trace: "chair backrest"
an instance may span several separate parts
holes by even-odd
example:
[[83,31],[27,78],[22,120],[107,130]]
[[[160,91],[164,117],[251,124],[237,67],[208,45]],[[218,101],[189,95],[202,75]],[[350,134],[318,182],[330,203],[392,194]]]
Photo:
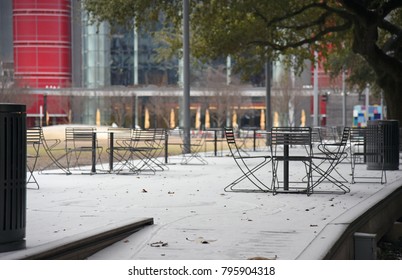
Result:
[[341,144],[346,146],[347,143],[350,138],[350,136],[351,128],[349,127],[344,127],[343,132],[341,136],[340,141]]
[[[291,153],[289,147],[296,146],[303,146],[305,152],[303,152],[304,156],[312,156],[313,152],[312,135],[312,131],[311,127],[273,127],[271,131],[271,143],[270,147],[272,156],[278,156],[280,153],[287,156]],[[279,149],[279,147],[283,147],[283,149]],[[299,153],[296,150],[295,153]]]
[[79,143],[79,144],[83,144],[92,143],[93,137],[93,133],[96,132],[96,128],[92,127],[67,127],[65,130],[65,134],[66,146],[67,148],[72,146],[72,147],[76,148],[80,145],[76,145]]
[[146,130],[147,133],[144,141],[146,141],[147,145],[155,149],[159,149],[159,153],[158,153],[155,151],[154,150],[155,155],[159,155],[159,154],[164,147],[165,144],[166,130],[162,128],[156,128],[152,129]]
[[155,136],[155,133],[153,129],[148,129],[150,130],[135,130],[134,139],[137,141],[153,141]]
[[226,139],[228,143],[235,143],[235,140],[233,128],[225,128],[225,133]]
[[158,145],[162,143],[163,143],[163,139],[164,141],[167,134],[166,129],[162,128],[155,128],[154,130],[153,128],[154,135],[154,139]]
[[157,128],[153,129],[142,130],[138,129],[133,130],[132,141],[131,146],[142,149],[147,149],[149,154],[147,154],[153,156],[158,155],[157,150],[161,151],[164,147],[166,134],[166,130],[161,128]]
[[273,127],[271,134],[271,141],[273,145],[300,145],[307,146],[305,145],[312,146],[312,135],[310,127]]
[[130,128],[121,128],[109,127],[108,130],[108,136],[109,140],[113,132],[113,137],[114,141],[130,141],[132,137],[132,129]]
[[153,147],[156,145],[155,138],[155,130],[153,129],[150,129],[146,130],[136,130],[135,129],[133,138],[134,144],[134,146],[139,147]]
[[229,127],[225,127],[224,132],[225,130],[225,135],[227,143],[233,157],[235,158],[238,156],[240,156],[240,152],[236,143],[235,137],[234,133],[233,128]]
[[66,141],[67,140],[80,140],[84,141],[87,140],[92,139],[93,132],[96,132],[96,128],[90,127],[78,127],[80,128],[74,127],[67,127],[65,130]]
[[27,130],[26,139],[26,143],[29,144],[41,144],[42,142],[42,128],[40,127],[34,127],[32,128],[28,128]]

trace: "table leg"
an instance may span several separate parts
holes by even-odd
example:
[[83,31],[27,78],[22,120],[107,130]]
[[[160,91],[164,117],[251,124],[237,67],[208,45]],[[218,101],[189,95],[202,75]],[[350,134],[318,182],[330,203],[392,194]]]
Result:
[[285,144],[284,147],[284,189],[285,191],[289,190],[289,162],[287,158],[288,158],[289,154],[289,145]]
[[217,130],[215,130],[214,133],[214,154],[216,158],[217,155]]
[[109,139],[109,171],[112,172],[113,170],[113,165],[114,149],[114,133],[112,132],[110,132]]
[[165,139],[164,148],[165,154],[164,156],[165,160],[165,164],[168,164],[168,143],[169,145],[168,137],[169,137],[166,129],[165,131]]
[[96,173],[96,132],[93,132],[92,135],[92,166],[91,171],[92,173]]
[[256,138],[257,130],[254,129],[253,132],[253,151],[256,151]]

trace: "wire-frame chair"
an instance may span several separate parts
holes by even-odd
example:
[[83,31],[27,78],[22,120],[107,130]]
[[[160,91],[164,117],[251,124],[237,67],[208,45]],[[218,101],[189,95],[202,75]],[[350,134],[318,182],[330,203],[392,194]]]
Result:
[[[344,128],[336,127],[312,127],[312,133],[313,149],[319,147],[313,153],[316,160],[318,159],[322,159],[320,163],[315,163],[315,168],[319,168],[321,164],[327,163],[326,158],[330,153],[330,150],[335,151],[337,148],[344,147],[342,141],[343,134]],[[345,162],[350,158],[348,157],[349,151],[349,147],[347,144],[345,148],[342,152],[343,157],[341,159],[337,164]],[[334,171],[340,179],[336,180],[344,183],[348,183],[348,179],[336,169]],[[313,181],[315,176],[321,177],[321,175],[313,173]],[[324,152],[321,150],[324,149]]]
[[[312,159],[313,155],[312,142],[312,129],[309,127],[273,127],[271,133],[271,145],[270,145],[272,160],[272,186],[274,194],[281,192],[304,193],[310,195],[312,191]],[[307,181],[302,178],[299,180],[294,180],[290,181],[289,170],[289,162],[302,162],[305,169]],[[278,175],[279,162],[283,162],[283,181],[280,181]],[[299,147],[302,149],[295,149],[290,152],[290,147]],[[306,184],[306,187],[299,187],[298,184]],[[283,187],[281,189],[281,182]]]
[[27,150],[27,167],[29,174],[29,175],[26,182],[28,184],[34,184],[38,187],[36,188],[39,189],[39,184],[35,176],[34,175],[34,170],[35,172],[37,162],[40,156],[40,148],[42,144],[42,128],[40,127],[35,127],[31,128],[28,128],[26,134],[26,141],[28,149]]
[[[380,184],[385,184],[387,181],[385,165],[385,152],[384,135],[383,126],[380,125],[376,126],[351,128],[350,145],[352,184],[356,183],[356,179],[364,179],[358,182],[364,183],[371,182],[370,179],[380,179]],[[360,164],[366,164],[368,159],[374,160],[375,162],[379,162],[381,172],[381,176],[356,176],[356,166]],[[367,144],[368,141],[374,144],[374,148],[371,144],[370,148]]]
[[[225,128],[225,134],[227,143],[232,156],[236,164],[242,173],[242,175],[226,186],[224,190],[228,192],[269,192],[273,190],[270,187],[257,177],[255,173],[271,161],[271,156],[267,155],[245,155],[238,146],[235,139],[233,128]],[[253,185],[253,187],[240,187],[237,185],[245,179],[248,179]],[[261,160],[256,164],[255,162],[256,160]],[[252,160],[255,164],[250,163]]]
[[[338,188],[344,193],[350,192],[350,188],[345,185],[345,178],[339,174],[336,168],[348,155],[346,151],[348,144],[349,137],[350,133],[350,127],[344,127],[343,132],[339,141],[335,142],[321,143],[318,147],[320,153],[313,156],[313,160],[312,164],[314,172],[318,174],[317,178],[314,182],[312,186],[312,192],[319,185],[324,182],[330,183],[334,185]],[[335,175],[335,173],[339,175]]]
[[161,154],[164,149],[166,133],[166,130],[162,128],[153,128],[155,129],[141,130],[135,130],[134,133],[133,142],[134,152],[136,152],[141,160],[140,164],[136,168],[140,171],[151,171],[154,173],[159,170],[159,171],[163,171],[169,168],[162,162],[158,158]]
[[61,171],[61,174],[71,175],[72,174],[68,166],[68,161],[69,151],[66,151],[65,145],[63,144],[61,139],[56,138],[52,138],[46,137],[42,128],[41,131],[41,139],[43,148],[49,158],[51,162],[47,165],[38,171],[42,174],[55,174],[55,170]]
[[[182,157],[181,164],[183,165],[196,164],[206,165],[209,163],[208,162],[201,154],[202,147],[204,147],[206,138],[207,137],[207,133],[203,133],[200,135],[194,135],[196,136],[190,138],[190,151],[186,151],[186,146],[184,143],[184,139],[183,139],[181,144],[180,145],[182,152]],[[193,162],[198,161],[198,164]],[[183,138],[184,134],[180,136]]]
[[133,149],[132,145],[133,131],[131,128],[118,128],[112,127],[108,129],[108,140],[109,146],[106,151],[109,153],[109,159],[111,153],[114,160],[110,169],[117,174],[135,173],[139,172],[131,165],[131,161],[134,160],[133,155]]
[[70,168],[76,168],[81,169],[80,160],[82,153],[86,152],[93,154],[96,152],[97,158],[94,160],[102,165],[101,156],[103,149],[103,147],[99,145],[98,141],[96,138],[96,127],[65,127],[65,150],[67,154],[67,167],[70,171]]

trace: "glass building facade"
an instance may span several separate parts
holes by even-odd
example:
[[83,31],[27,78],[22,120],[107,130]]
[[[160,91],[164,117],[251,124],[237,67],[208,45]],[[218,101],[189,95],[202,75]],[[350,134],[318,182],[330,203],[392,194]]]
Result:
[[113,31],[111,38],[110,54],[111,56],[111,67],[110,71],[111,81],[111,85],[121,85],[125,86],[132,85],[155,85],[159,86],[174,85],[178,85],[178,66],[179,62],[178,59],[171,59],[162,61],[158,61],[156,49],[162,46],[146,32],[141,30],[128,30],[124,28],[119,28]]

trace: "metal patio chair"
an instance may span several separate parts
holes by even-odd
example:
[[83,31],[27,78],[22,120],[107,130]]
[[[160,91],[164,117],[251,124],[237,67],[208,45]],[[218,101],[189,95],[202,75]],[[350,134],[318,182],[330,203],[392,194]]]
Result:
[[136,152],[141,160],[141,164],[137,165],[137,169],[141,171],[149,170],[153,172],[158,171],[163,171],[169,168],[162,162],[158,158],[164,149],[166,133],[166,130],[162,128],[157,128],[153,129],[136,131],[136,135],[133,139],[135,143],[134,145],[135,147],[134,152]]
[[312,164],[314,173],[318,174],[317,175],[312,186],[312,192],[319,185],[324,182],[332,183],[344,193],[350,192],[350,188],[345,185],[346,182],[344,177],[337,171],[337,167],[348,155],[346,151],[349,137],[350,133],[350,127],[344,127],[342,135],[340,141],[323,143],[317,146],[320,152],[314,154]]
[[[364,128],[351,128],[350,147],[351,164],[352,178],[352,184],[356,183],[356,178],[361,179],[380,179],[380,183],[383,184],[387,182],[386,171],[384,167],[385,160],[384,134],[383,129],[381,125]],[[368,157],[375,159],[375,161],[380,163],[381,169],[381,176],[356,176],[356,166],[359,165],[366,164]],[[374,149],[367,146],[367,141],[370,141],[376,143]],[[366,180],[360,181],[359,182],[363,183],[372,182]]]
[[[236,164],[242,173],[242,175],[226,186],[224,190],[228,192],[267,192],[271,191],[271,188],[258,178],[255,173],[271,161],[271,156],[267,155],[259,155],[253,156],[248,154],[246,155],[244,154],[237,144],[235,138],[233,128],[225,128],[225,134],[228,145],[232,156]],[[237,185],[245,179],[248,179],[252,183],[254,187],[250,188],[238,187]],[[260,161],[256,164],[255,162],[256,160]],[[254,160],[254,165],[250,162]]]
[[[315,163],[315,168],[321,167],[319,165],[328,162],[324,159],[330,154],[330,150],[334,151],[341,146],[345,148],[342,152],[343,156],[337,164],[345,162],[349,159],[348,155],[349,151],[349,147],[347,144],[346,147],[339,145],[342,143],[343,129],[340,133],[340,127],[316,127],[312,129],[313,152],[316,162],[321,158],[323,159],[320,163]],[[345,183],[350,182],[344,176],[335,169],[334,170],[339,178],[338,181]],[[322,175],[313,173],[313,181],[315,177],[319,177]]]
[[[312,143],[312,131],[310,127],[273,127],[271,134],[271,141],[272,171],[272,188],[274,193],[282,192],[305,193],[310,196],[312,189],[312,158],[313,154]],[[305,169],[307,181],[302,179],[294,181],[290,181],[289,174],[289,162],[302,162]],[[279,181],[279,162],[283,162],[283,181]],[[301,147],[303,149],[289,149],[293,146]],[[298,184],[306,184],[306,187],[299,187]],[[280,188],[281,182],[283,187]]]
[[84,154],[85,152],[97,155],[95,161],[102,165],[101,156],[103,151],[103,147],[99,145],[99,142],[96,138],[96,128],[92,127],[65,127],[65,149],[67,156],[67,169],[76,168],[81,169],[81,165],[88,165],[88,163],[80,164],[79,161],[83,152]]
[[38,187],[36,188],[39,189],[39,184],[35,176],[34,175],[34,170],[35,172],[37,162],[40,156],[39,154],[40,150],[40,148],[42,145],[42,128],[40,127],[33,127],[35,128],[31,128],[27,129],[26,138],[27,148],[28,146],[27,152],[27,167],[29,175],[27,180],[26,183],[29,184],[34,184]]
[[[196,135],[190,139],[190,151],[186,151],[185,148],[183,141],[180,145],[182,152],[182,159],[180,164],[185,165],[192,164],[196,164],[207,165],[208,163],[202,155],[200,154],[203,146],[205,145],[205,141],[207,136],[207,133],[203,133],[200,135]],[[198,161],[198,163],[194,163],[194,161]]]
[[67,160],[68,153],[65,149],[65,145],[63,144],[61,139],[54,138],[50,138],[46,137],[42,128],[41,132],[41,136],[42,144],[43,148],[51,162],[47,165],[38,171],[42,174],[55,174],[55,170],[59,171],[63,174],[69,175],[72,173],[68,168],[68,158]]
[[[109,146],[106,150],[108,154],[113,153],[112,157],[115,159],[113,165],[111,169],[115,172],[119,174],[123,174],[125,169],[127,169],[131,172],[137,173],[134,167],[130,165],[130,161],[134,160],[133,153],[132,141],[133,137],[133,130],[130,128],[108,128],[108,140]],[[113,134],[113,140],[111,138]],[[110,142],[113,141],[113,143]]]
[[[151,163],[154,161],[152,157],[160,147],[156,147],[155,140],[155,132],[152,130],[145,130],[126,128],[108,128],[109,142],[113,131],[113,158],[117,161],[112,169],[119,174],[138,174],[141,172],[149,171],[155,174],[156,169]],[[109,154],[112,152],[110,146],[107,150]]]

